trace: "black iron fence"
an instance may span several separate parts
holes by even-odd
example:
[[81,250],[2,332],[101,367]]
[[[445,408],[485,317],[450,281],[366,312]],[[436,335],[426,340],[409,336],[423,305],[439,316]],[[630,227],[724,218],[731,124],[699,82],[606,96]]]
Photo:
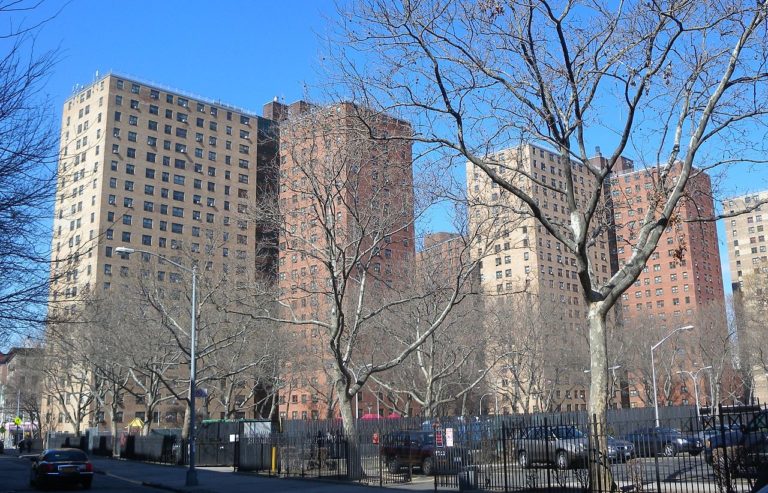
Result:
[[[382,486],[407,482],[422,483],[425,490],[475,490],[503,492],[529,490],[570,490],[693,493],[734,493],[751,491],[768,479],[768,409],[756,406],[705,408],[700,414],[692,407],[660,409],[658,424],[652,408],[611,411],[604,425],[582,413],[521,415],[472,418],[451,417],[431,420],[412,418],[359,421],[354,438],[343,433],[340,421],[295,421],[285,423],[282,432],[240,424],[236,430],[228,427],[221,432],[204,434],[198,442],[199,465],[231,465],[238,470],[279,477],[329,478]],[[135,437],[125,453],[136,458],[186,464],[186,444],[175,437]]]

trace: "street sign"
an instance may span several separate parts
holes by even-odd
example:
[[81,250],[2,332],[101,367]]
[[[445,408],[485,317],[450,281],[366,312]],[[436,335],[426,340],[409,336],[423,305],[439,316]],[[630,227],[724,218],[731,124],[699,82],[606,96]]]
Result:
[[453,428],[449,428],[451,427],[445,429],[445,436],[446,446],[449,447],[453,447],[454,445],[454,432]]

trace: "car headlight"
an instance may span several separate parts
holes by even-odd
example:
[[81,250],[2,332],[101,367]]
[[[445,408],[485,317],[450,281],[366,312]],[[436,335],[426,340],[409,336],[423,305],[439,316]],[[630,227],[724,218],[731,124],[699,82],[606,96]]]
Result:
[[608,449],[608,453],[611,454],[615,453],[615,447],[611,446],[609,446]]
[[434,455],[437,456],[444,456],[446,455],[446,451],[444,450],[435,450]]

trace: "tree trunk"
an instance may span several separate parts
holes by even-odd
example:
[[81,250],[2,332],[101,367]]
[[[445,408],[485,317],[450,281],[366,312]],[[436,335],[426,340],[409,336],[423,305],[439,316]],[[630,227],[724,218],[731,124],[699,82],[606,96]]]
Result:
[[607,433],[608,383],[608,368],[606,330],[606,316],[601,302],[592,302],[589,306],[588,319],[589,323],[590,375],[589,414],[588,418],[590,439],[590,491],[595,492],[616,491],[617,487],[612,476],[608,459]]
[[182,431],[182,438],[186,441],[189,437],[189,425],[190,419],[189,421],[190,413],[189,415],[190,407],[188,404],[185,407],[184,413],[184,417]]
[[339,407],[342,419],[344,434],[346,441],[346,453],[347,467],[349,479],[359,479],[365,476],[364,474],[359,446],[359,437],[356,428],[356,420],[353,414],[352,405],[352,401],[357,396],[349,397],[342,379],[337,379],[337,391]]

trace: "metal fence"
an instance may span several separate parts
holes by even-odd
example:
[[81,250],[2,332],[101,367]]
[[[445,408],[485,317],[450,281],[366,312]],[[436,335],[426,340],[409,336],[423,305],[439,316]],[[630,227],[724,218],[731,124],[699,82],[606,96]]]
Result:
[[[345,436],[340,421],[288,421],[279,433],[264,427],[258,430],[243,423],[235,430],[230,426],[204,434],[198,446],[201,465],[231,465],[238,470],[270,476],[345,480],[380,486],[411,482],[435,491],[472,490],[503,492],[528,490],[609,492],[614,487],[622,491],[688,493],[737,493],[750,491],[768,480],[768,409],[756,405],[697,411],[692,407],[662,407],[657,427],[653,408],[610,411],[604,427],[584,413],[517,415],[475,418],[449,417],[431,420],[420,418],[383,419],[357,422],[356,437]],[[133,444],[124,451],[139,459],[186,463],[186,444],[173,437],[133,437]]]

